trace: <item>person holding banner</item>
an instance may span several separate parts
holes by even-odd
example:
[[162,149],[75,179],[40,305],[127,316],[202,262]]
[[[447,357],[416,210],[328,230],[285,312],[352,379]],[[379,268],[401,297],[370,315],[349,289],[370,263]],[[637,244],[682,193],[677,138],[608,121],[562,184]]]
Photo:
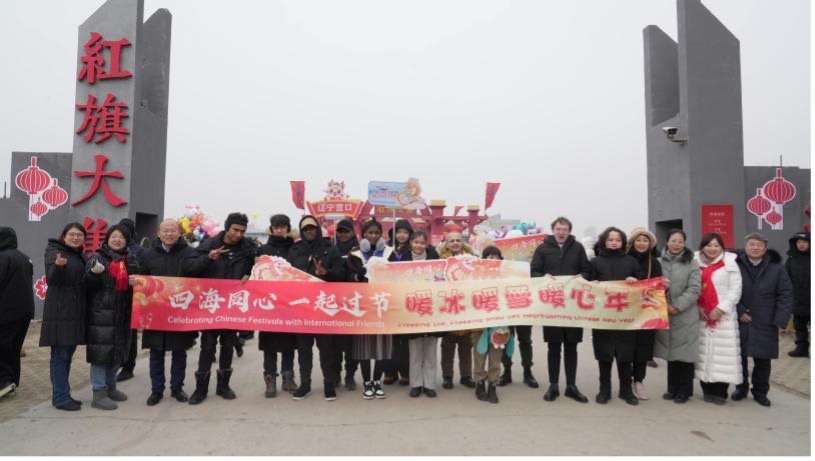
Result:
[[[472,378],[472,338],[469,330],[450,331],[443,337],[441,346],[442,354],[441,363],[444,389],[453,389],[453,366],[456,347],[458,347],[459,368],[461,376],[460,383],[471,389],[477,387]],[[437,248],[440,259],[446,259],[454,256],[469,255],[477,257],[470,246],[464,242],[461,232],[457,231],[448,231],[444,240]]]
[[[534,252],[530,268],[532,277],[578,275],[589,281],[591,277],[591,270],[585,248],[571,235],[572,227],[571,221],[564,217],[558,217],[551,223],[552,235],[547,236]],[[562,348],[567,386],[564,395],[580,403],[588,403],[588,398],[580,392],[576,385],[576,375],[578,360],[577,348],[583,337],[583,328],[567,327],[543,326],[544,341],[548,344],[548,361],[549,387],[543,397],[545,401],[554,401],[559,395],[559,384],[561,353]],[[532,367],[531,326],[530,333],[526,333],[519,327],[515,327],[518,335],[523,367]],[[509,374],[510,359],[504,358],[505,374]],[[526,335],[529,345],[524,345]]]
[[[248,280],[258,249],[244,237],[248,223],[248,217],[244,214],[236,212],[228,215],[225,221],[224,230],[201,244],[196,251],[182,261],[182,275],[189,277],[241,280]],[[228,386],[233,372],[232,365],[235,342],[238,336],[234,330],[204,330],[201,335],[201,346],[198,364],[198,369],[195,373],[196,381],[196,388],[189,400],[189,404],[199,404],[207,397],[212,365],[214,361],[216,344],[220,343],[219,366],[217,374],[216,394],[228,400],[235,399],[237,394]]]
[[[359,361],[364,382],[363,398],[367,400],[387,398],[382,386],[380,380],[384,372],[383,362],[391,359],[393,351],[393,342],[392,335],[355,335],[353,339],[353,358]],[[368,282],[366,266],[371,257],[379,257],[388,259],[394,248],[385,245],[385,241],[381,238],[383,231],[381,224],[373,218],[362,225],[362,237],[359,247],[354,249],[349,256],[348,263],[354,274],[354,280],[358,282]],[[371,360],[374,360],[373,375],[372,371]]]
[[[658,258],[659,254],[656,249],[657,243],[655,235],[647,229],[642,227],[637,227],[631,231],[627,250],[628,254],[636,259],[639,263],[643,279],[648,279],[654,277],[662,277],[662,270]],[[636,330],[636,346],[633,366],[632,389],[636,397],[640,400],[648,400],[649,396],[643,382],[645,378],[647,369],[647,363],[653,360],[654,330]]]
[[734,253],[725,252],[723,238],[718,233],[710,233],[703,237],[695,257],[701,268],[701,289],[697,304],[701,319],[698,357],[695,363],[695,377],[701,381],[704,402],[724,405],[728,397],[728,384],[742,384],[741,361],[741,353],[738,322],[737,306],[742,294],[742,276]]
[[[282,391],[294,393],[298,387],[294,379],[294,352],[297,346],[297,338],[295,333],[271,332],[259,332],[258,349],[263,351],[263,374],[265,385],[265,390],[264,394],[266,398],[274,398],[277,393],[277,353],[281,354]],[[294,244],[294,239],[290,236],[291,230],[291,224],[288,216],[281,214],[271,215],[269,228],[270,234],[267,243],[261,246],[258,251],[258,255],[267,255],[286,259],[291,248]]]
[[[630,405],[638,405],[639,401],[632,391],[632,363],[634,359],[636,344],[636,331],[593,329],[592,334],[594,352],[599,368],[600,390],[595,399],[598,404],[606,404],[611,398],[611,376],[612,364],[616,359],[620,388],[618,396]],[[627,284],[633,284],[644,277],[638,261],[625,253],[626,243],[626,233],[615,227],[609,227],[598,237],[599,251],[597,255],[590,263],[592,279],[599,282],[624,280]]]
[[[401,385],[408,385],[410,381],[409,378],[409,350],[407,337],[404,335],[393,335],[394,350],[393,351],[394,358],[383,363],[384,371],[383,384],[388,385],[393,384],[397,379]],[[391,237],[389,243],[394,249],[387,260],[391,262],[407,261],[412,251],[411,246],[411,237],[414,231],[408,220],[400,219],[395,222],[394,228],[389,231]]]
[[[341,381],[341,373],[344,362],[345,374],[345,389],[349,391],[356,390],[356,384],[355,377],[358,367],[358,362],[352,358],[353,340],[353,335],[338,335],[338,347],[335,351],[335,368],[334,375],[337,386]],[[347,267],[347,260],[350,252],[360,244],[354,231],[354,223],[349,219],[343,219],[335,224],[334,246],[342,259],[343,267]],[[346,281],[352,282],[355,275],[353,271],[346,270]]]
[[668,287],[666,291],[670,326],[669,330],[657,330],[655,337],[654,354],[668,362],[667,371],[667,391],[662,398],[666,400],[672,400],[678,404],[685,404],[693,394],[694,364],[698,354],[699,326],[699,317],[696,304],[701,288],[701,273],[698,262],[693,258],[693,252],[685,246],[686,236],[681,229],[670,229],[667,234],[667,242],[663,254],[659,259]]
[[[341,282],[346,280],[346,275],[339,252],[334,248],[329,240],[323,238],[318,220],[314,216],[306,215],[299,222],[299,227],[301,239],[291,247],[288,256],[289,263],[295,268],[328,282]],[[297,333],[297,349],[301,380],[300,385],[293,395],[293,400],[303,400],[311,392],[311,375],[313,364],[313,348],[315,340],[318,348],[321,370],[323,374],[324,390],[324,398],[328,401],[336,400],[334,375],[337,367],[335,363],[339,341],[339,335],[325,334],[306,334]]]
[[116,373],[120,365],[128,355],[131,333],[132,285],[139,270],[136,255],[128,250],[129,231],[120,225],[114,225],[109,228],[104,242],[86,264],[85,283],[88,289],[88,305],[86,317],[86,359],[90,365],[90,379],[93,390],[92,407],[104,410],[117,410],[116,402],[127,400],[127,395],[117,389]]
[[[150,367],[151,393],[146,402],[148,406],[154,406],[162,400],[165,387],[165,356],[167,351],[171,351],[171,377],[170,382],[171,396],[179,402],[187,402],[189,398],[182,388],[186,371],[187,357],[187,349],[191,348],[197,335],[195,332],[161,331],[145,329],[142,335],[142,348],[150,350]],[[140,273],[144,275],[177,277],[181,272],[181,263],[185,258],[195,255],[195,250],[189,247],[184,239],[180,237],[179,223],[173,219],[166,219],[159,224],[158,237],[153,246],[142,254]]]

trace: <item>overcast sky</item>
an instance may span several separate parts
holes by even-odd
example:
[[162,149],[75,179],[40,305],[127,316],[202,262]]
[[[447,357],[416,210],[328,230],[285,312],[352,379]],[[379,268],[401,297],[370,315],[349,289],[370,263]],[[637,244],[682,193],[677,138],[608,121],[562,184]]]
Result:
[[[656,24],[676,40],[676,4],[675,0],[477,1],[228,1],[150,0],[145,2],[145,19],[158,8],[168,8],[173,16],[169,128],[165,214],[178,217],[186,204],[196,203],[219,219],[235,209],[254,214],[263,222],[275,211],[299,216],[290,199],[289,180],[306,180],[306,199],[318,200],[328,179],[344,180],[351,196],[364,200],[369,180],[403,181],[412,176],[420,179],[425,199],[446,199],[449,205],[483,204],[486,181],[503,183],[490,212],[545,224],[560,213],[572,217],[579,235],[588,226],[618,225],[626,230],[647,223],[642,28]],[[102,4],[102,0],[40,1],[6,1],[0,20],[0,101],[0,182],[9,180],[10,151],[71,152],[73,138],[77,27]],[[709,0],[703,2],[741,41],[745,163],[771,166],[784,154],[784,164],[810,167],[810,2],[806,0],[763,1]]]

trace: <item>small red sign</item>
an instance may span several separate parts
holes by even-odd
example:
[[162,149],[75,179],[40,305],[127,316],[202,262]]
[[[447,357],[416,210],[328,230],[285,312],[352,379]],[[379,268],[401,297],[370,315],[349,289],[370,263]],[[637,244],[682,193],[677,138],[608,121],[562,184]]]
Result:
[[702,235],[715,232],[721,235],[724,240],[726,248],[730,249],[735,248],[733,231],[734,229],[733,206],[726,204],[701,204],[701,223]]
[[355,219],[359,213],[363,203],[359,200],[323,200],[314,202],[305,201],[310,214],[318,218],[322,218],[328,216],[342,216]]

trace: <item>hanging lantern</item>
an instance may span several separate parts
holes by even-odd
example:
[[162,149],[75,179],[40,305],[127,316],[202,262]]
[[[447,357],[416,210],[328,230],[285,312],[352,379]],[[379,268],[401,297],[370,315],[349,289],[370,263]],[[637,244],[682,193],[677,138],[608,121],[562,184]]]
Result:
[[781,168],[776,168],[776,177],[766,183],[763,188],[763,191],[767,198],[768,198],[780,206],[788,202],[794,198],[796,194],[796,187],[790,182],[783,178]]
[[747,208],[749,212],[757,217],[757,224],[758,230],[762,230],[762,218],[772,207],[771,202],[764,197],[763,198],[761,187],[756,190],[756,195],[747,202]]
[[50,182],[51,178],[48,173],[37,166],[37,156],[32,156],[30,160],[32,164],[26,169],[21,171],[16,175],[15,180],[16,186],[21,190],[25,192],[29,195],[35,195],[46,189]]
[[38,199],[30,208],[30,212],[38,218],[47,213],[48,207],[40,201]]
[[775,211],[771,211],[773,212],[768,213],[764,218],[768,223],[774,226],[778,224],[782,220],[782,216],[777,212]]
[[52,178],[51,182],[51,186],[42,192],[42,199],[51,209],[56,208],[66,203],[68,199],[68,195],[66,190],[58,186],[58,181],[56,178]]

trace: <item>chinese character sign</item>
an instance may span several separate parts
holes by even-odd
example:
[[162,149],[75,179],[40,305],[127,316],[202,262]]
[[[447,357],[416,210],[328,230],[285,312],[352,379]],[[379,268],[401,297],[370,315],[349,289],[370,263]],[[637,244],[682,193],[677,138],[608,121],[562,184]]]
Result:
[[592,283],[575,276],[461,281],[415,282],[330,283],[307,281],[250,280],[244,284],[233,280],[138,276],[134,294],[132,326],[173,332],[212,329],[228,329],[331,334],[402,334],[517,325],[546,325],[612,329],[663,329],[668,327],[667,308],[661,278],[641,281],[633,285],[617,282]]

